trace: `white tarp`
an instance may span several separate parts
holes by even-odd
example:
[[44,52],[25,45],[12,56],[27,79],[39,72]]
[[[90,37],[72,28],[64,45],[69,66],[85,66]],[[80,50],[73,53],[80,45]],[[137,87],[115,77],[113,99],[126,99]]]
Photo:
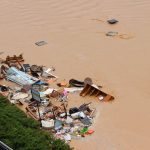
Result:
[[42,127],[49,128],[55,127],[54,126],[54,120],[52,119],[50,120],[45,121],[43,120],[41,121],[42,125]]
[[76,87],[72,87],[70,88],[64,88],[65,91],[72,93],[78,91],[82,91],[84,89],[82,88],[78,87],[80,88]]
[[49,88],[45,91],[44,92],[40,92],[40,97],[43,97],[47,95],[52,93],[54,90],[57,91],[57,89]]
[[71,141],[71,135],[69,134],[65,134],[64,137],[65,141]]
[[26,93],[20,93],[22,92],[14,94],[12,98],[10,99],[15,100],[24,99],[28,97],[29,95]]
[[53,69],[49,68],[48,69],[44,69],[42,75],[42,76],[47,77],[49,76],[54,78],[58,78],[58,76],[56,76],[51,73]]

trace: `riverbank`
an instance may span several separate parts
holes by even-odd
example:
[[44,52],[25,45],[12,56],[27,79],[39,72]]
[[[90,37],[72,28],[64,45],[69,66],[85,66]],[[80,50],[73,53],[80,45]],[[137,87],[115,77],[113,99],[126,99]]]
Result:
[[39,123],[33,120],[34,119],[27,118],[27,116],[20,110],[14,105],[11,105],[8,101],[8,100],[1,96],[0,97],[0,113],[1,111],[0,120],[0,140],[6,144],[11,148],[15,150],[34,150],[32,149],[40,150],[44,150],[48,149],[53,150],[57,149],[60,150],[71,150],[71,148],[61,140],[55,140],[51,134],[41,130],[40,129]]

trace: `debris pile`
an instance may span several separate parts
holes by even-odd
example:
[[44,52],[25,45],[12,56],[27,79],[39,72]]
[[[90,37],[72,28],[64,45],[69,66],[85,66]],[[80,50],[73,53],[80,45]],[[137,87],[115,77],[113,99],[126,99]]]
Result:
[[96,109],[91,107],[91,102],[82,104],[79,107],[75,106],[69,108],[68,105],[69,101],[68,100],[68,95],[75,92],[81,96],[91,96],[92,98],[96,98],[100,101],[110,101],[114,99],[114,97],[106,93],[101,90],[102,87],[97,85],[93,84],[92,79],[88,77],[83,81],[79,81],[75,79],[70,79],[68,83],[66,80],[56,83],[58,76],[54,75],[55,68],[53,67],[47,68],[44,66],[25,64],[22,54],[18,56],[14,55],[13,57],[7,56],[5,60],[1,61],[1,79],[5,79],[9,82],[13,82],[16,86],[11,87],[11,86],[0,85],[0,94],[7,97],[11,103],[16,105],[25,111],[27,115],[40,122],[42,128],[47,130],[53,133],[55,137],[65,140],[67,142],[71,141],[71,139],[79,139],[85,137],[85,135],[89,135],[95,133],[91,126],[93,124],[93,120],[96,114]]

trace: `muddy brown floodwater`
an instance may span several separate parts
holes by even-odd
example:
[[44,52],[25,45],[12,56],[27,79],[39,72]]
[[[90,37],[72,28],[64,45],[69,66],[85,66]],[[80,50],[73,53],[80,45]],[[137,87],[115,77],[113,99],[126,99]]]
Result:
[[[56,68],[56,74],[62,79],[68,79],[73,78],[82,80],[87,76],[92,78],[101,85],[103,85],[105,90],[115,96],[115,102],[110,104],[96,102],[99,108],[99,113],[97,117],[94,126],[95,133],[91,136],[82,140],[73,141],[71,144],[77,150],[150,150],[150,91],[150,31],[150,0],[91,0],[50,0],[0,0],[0,51],[6,52],[0,56],[5,57],[8,53],[9,55],[23,53],[27,62],[34,64],[53,66]],[[110,37],[104,35],[111,30],[117,32],[121,36]],[[38,47],[33,43],[44,39],[48,44]],[[114,25],[109,25],[106,20],[116,18],[119,22]],[[72,99],[72,101],[77,101],[77,99]]]

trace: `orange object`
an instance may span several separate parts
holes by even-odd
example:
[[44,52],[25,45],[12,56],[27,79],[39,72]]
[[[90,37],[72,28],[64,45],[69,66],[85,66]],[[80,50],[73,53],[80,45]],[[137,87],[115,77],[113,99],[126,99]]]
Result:
[[67,87],[68,84],[65,79],[56,85],[60,86],[58,87]]
[[94,132],[94,130],[88,130],[87,134],[88,133],[89,134],[93,134]]

